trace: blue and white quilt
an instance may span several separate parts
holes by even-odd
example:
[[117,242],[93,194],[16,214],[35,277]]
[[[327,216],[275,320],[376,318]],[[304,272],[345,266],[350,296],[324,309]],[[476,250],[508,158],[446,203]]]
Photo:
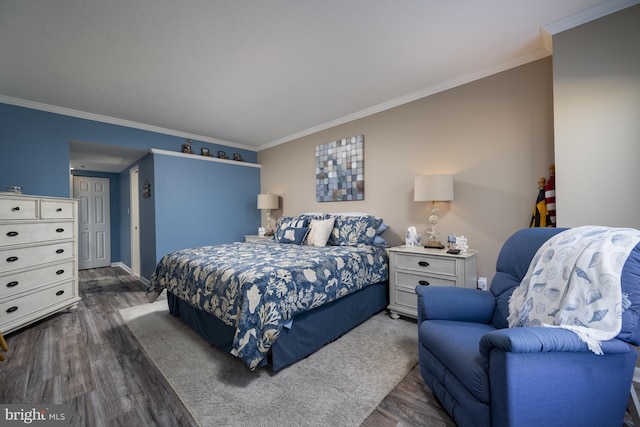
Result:
[[234,243],[175,251],[163,257],[157,266],[147,289],[148,294],[158,294],[165,289],[191,305],[214,315],[228,325],[236,328],[232,353],[243,360],[248,367],[252,369],[265,364],[268,351],[279,335],[285,323],[295,315],[312,309],[368,286],[388,279],[388,258],[384,248],[373,246],[335,246],[315,247],[264,242],[260,243]]

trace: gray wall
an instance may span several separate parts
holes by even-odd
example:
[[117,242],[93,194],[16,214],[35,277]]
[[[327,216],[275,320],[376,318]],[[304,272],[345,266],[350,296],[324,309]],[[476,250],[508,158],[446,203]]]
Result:
[[592,224],[640,228],[640,199],[637,188],[640,176],[640,4],[553,36],[553,65],[557,220],[559,226],[574,226]]

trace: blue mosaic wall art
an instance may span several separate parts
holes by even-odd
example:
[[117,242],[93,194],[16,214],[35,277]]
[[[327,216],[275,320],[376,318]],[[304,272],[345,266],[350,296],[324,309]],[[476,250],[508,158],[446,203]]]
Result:
[[318,202],[337,201],[349,201],[364,200],[364,135],[357,135],[316,146],[316,198]]

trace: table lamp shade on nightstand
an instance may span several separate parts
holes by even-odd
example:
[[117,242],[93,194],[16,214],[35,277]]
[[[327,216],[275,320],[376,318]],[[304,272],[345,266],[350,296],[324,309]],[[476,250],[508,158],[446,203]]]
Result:
[[439,220],[437,214],[438,210],[435,204],[436,201],[450,201],[454,200],[453,179],[452,175],[435,175],[416,176],[414,182],[414,201],[431,201],[431,214],[428,220],[432,225],[431,229],[428,233],[429,237],[426,247],[437,248],[444,249],[444,245],[439,241],[436,226]]
[[267,218],[266,235],[272,235],[273,231],[271,228],[271,224],[270,209],[277,209],[279,205],[279,201],[277,195],[266,193],[268,194],[259,194],[257,201],[257,208],[261,210],[267,210]]

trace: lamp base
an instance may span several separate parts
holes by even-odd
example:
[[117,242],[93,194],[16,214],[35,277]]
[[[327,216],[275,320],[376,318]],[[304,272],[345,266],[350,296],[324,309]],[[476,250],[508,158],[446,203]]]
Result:
[[433,249],[444,249],[445,247],[441,242],[437,241],[429,241],[425,246],[424,244],[424,248]]

